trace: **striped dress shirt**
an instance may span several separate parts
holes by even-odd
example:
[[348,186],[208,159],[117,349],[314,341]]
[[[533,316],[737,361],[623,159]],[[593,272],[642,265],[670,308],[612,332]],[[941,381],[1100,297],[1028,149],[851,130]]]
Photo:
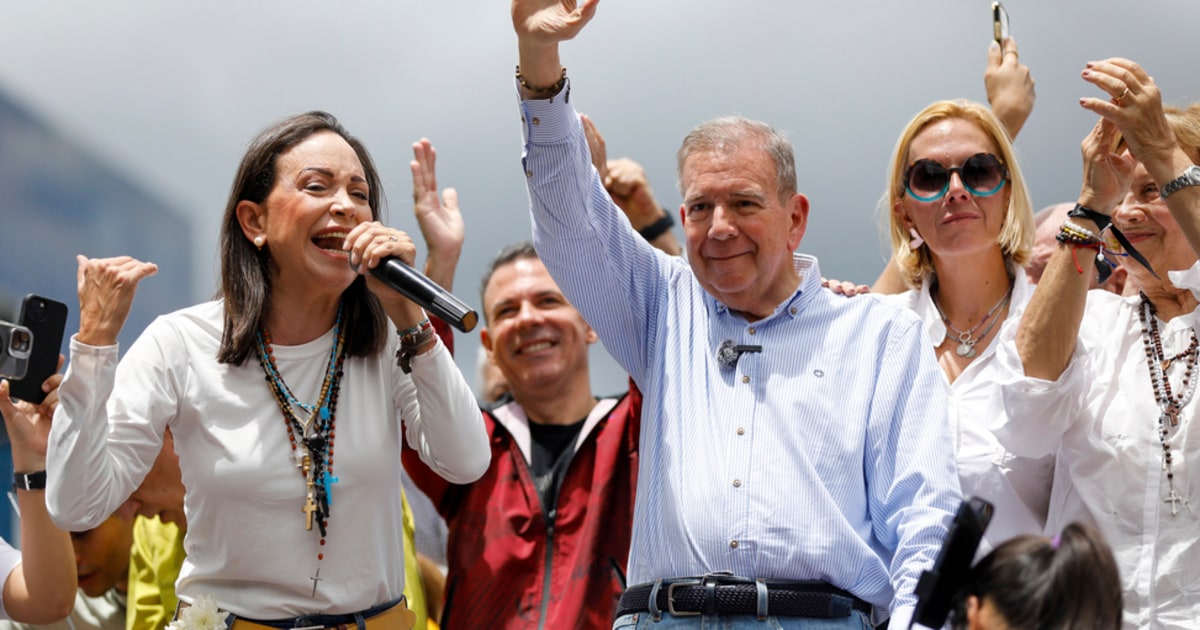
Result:
[[[822,289],[817,260],[806,256],[800,287],[767,318],[749,323],[703,291],[685,261],[652,248],[633,229],[599,183],[579,120],[567,98],[522,102],[525,149],[523,162],[531,200],[534,241],[540,256],[566,296],[596,330],[607,349],[645,392],[639,478],[628,572],[630,584],[723,571],[746,577],[824,581],[849,591],[877,607],[877,620],[892,612],[894,627],[906,628],[915,600],[913,590],[921,571],[931,566],[961,498],[947,422],[945,385],[919,319],[913,314],[870,299],[847,299]],[[714,353],[723,341],[763,346],[761,352],[742,354],[735,367],[722,367]]]

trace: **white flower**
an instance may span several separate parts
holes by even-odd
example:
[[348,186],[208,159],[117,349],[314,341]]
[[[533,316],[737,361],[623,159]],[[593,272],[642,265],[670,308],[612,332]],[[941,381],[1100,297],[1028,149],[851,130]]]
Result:
[[218,609],[215,599],[211,596],[204,595],[197,598],[195,602],[190,606],[181,610],[179,619],[173,621],[167,626],[167,630],[225,630],[226,626],[225,621],[229,614]]

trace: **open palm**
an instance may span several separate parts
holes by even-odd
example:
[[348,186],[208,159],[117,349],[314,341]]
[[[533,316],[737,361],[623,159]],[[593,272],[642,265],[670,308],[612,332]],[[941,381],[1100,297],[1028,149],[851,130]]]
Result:
[[571,0],[512,0],[512,16],[514,28],[518,36],[525,41],[549,45],[574,38],[588,21],[594,16],[599,0],[585,0],[581,3]]

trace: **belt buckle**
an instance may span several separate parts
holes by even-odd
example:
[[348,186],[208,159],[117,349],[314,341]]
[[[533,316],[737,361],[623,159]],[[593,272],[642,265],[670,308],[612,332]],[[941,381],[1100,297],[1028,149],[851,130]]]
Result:
[[700,611],[676,611],[675,606],[674,593],[677,587],[694,586],[703,586],[704,580],[688,580],[686,581],[674,582],[668,585],[667,598],[667,610],[671,615],[679,617],[694,616],[698,616],[702,614]]

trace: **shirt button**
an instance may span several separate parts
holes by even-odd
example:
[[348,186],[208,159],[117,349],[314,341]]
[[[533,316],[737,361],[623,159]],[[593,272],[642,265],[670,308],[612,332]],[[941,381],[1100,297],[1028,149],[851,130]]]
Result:
[[540,124],[540,119],[537,117],[535,117],[531,119],[531,123],[536,126]]
[[527,178],[532,178],[533,176],[533,172],[531,171],[526,171],[526,173],[525,173]]
[[793,306],[789,308],[789,312],[791,315],[795,315],[797,312],[797,308]]
[[732,483],[733,487],[737,488],[742,486],[742,482],[738,479],[734,479]]
[[756,333],[756,328],[754,327],[749,327],[748,330],[748,334],[753,335]]
[[750,379],[751,378],[747,375],[743,375],[741,380],[742,380],[743,383],[749,383]]
[[746,431],[743,427],[739,427],[736,431],[737,435],[742,436],[744,435]]
[[732,540],[729,544],[730,548],[735,549],[737,548],[739,544],[737,540]]

